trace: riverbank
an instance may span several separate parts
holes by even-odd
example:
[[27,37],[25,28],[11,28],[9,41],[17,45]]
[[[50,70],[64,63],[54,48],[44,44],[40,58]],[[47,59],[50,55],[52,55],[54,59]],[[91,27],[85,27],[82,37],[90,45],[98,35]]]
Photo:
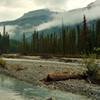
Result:
[[31,84],[29,84],[25,82],[23,82],[17,79],[10,77],[6,75],[0,74],[0,100],[50,100],[48,99],[52,97],[53,99],[54,100],[91,100],[91,99],[85,96],[77,94],[69,93],[70,92],[65,92],[58,90],[54,90],[43,87],[36,86]]
[[[42,86],[47,87],[51,89],[58,89],[63,91],[70,92],[78,94],[81,93],[79,94],[85,95],[91,97],[92,97],[93,100],[100,100],[100,86],[95,84],[90,84],[84,80],[83,79],[77,80],[79,79],[75,80],[77,79],[72,79],[64,81],[60,81],[52,82],[45,83],[40,80],[43,80],[48,74],[48,73],[52,72],[56,72],[68,70],[72,70],[80,72],[85,72],[86,70],[85,68],[81,67],[80,68],[80,64],[76,62],[72,62],[68,63],[66,62],[62,62],[55,60],[53,62],[53,60],[35,59],[34,60],[28,59],[19,59],[3,58],[6,62],[6,69],[2,68],[0,68],[0,72],[7,74],[16,78],[23,81],[29,82],[29,83],[38,85],[42,87]],[[75,58],[74,60],[76,61]]]

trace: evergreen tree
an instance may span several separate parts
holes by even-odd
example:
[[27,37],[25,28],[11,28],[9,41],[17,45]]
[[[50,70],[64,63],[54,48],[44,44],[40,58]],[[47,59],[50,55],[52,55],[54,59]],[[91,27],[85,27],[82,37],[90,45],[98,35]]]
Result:
[[97,48],[100,47],[100,20],[97,20],[96,25],[96,46]]
[[65,55],[66,51],[65,46],[66,48],[66,43],[65,45],[66,41],[66,32],[64,26],[62,24],[62,45],[63,51],[63,55]]
[[89,53],[89,37],[88,39],[89,35],[88,32],[87,21],[85,15],[84,16],[83,20],[84,18],[83,23],[83,31],[82,29],[80,40],[81,38],[81,52],[84,53]]
[[23,33],[22,46],[21,48],[23,49],[21,50],[22,54],[26,55],[27,54],[29,53],[29,47],[27,42],[25,33]]

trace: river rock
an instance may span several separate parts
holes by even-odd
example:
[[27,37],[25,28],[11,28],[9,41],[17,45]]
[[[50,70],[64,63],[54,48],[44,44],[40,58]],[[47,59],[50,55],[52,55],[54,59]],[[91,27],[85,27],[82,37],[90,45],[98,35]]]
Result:
[[94,78],[97,84],[98,82],[100,85],[100,68],[98,68],[95,74]]
[[51,97],[47,99],[45,100],[57,100],[55,98]]

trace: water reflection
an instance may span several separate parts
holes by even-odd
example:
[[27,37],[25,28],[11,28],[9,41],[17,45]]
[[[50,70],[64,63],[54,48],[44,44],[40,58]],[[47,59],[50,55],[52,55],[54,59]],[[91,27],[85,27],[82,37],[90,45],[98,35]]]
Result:
[[33,86],[24,82],[19,81],[17,80],[4,75],[0,75],[0,100],[46,100],[46,98],[51,97],[57,98],[55,99],[58,100],[89,100],[89,99],[83,96],[71,94],[72,93],[67,93],[55,90],[56,91],[54,91],[44,88],[36,86]]

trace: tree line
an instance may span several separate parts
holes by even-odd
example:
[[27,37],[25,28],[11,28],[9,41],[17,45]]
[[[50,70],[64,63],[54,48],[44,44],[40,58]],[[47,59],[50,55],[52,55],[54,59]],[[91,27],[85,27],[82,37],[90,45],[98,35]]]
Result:
[[[18,41],[18,43],[16,45],[16,53],[24,54],[27,55],[32,54],[30,55],[40,54],[44,54],[61,55],[80,55],[82,53],[92,53],[96,51],[96,49],[100,48],[100,20],[97,20],[96,23],[88,24],[86,19],[85,15],[84,15],[82,24],[74,26],[75,27],[69,26],[65,26],[62,22],[61,32],[56,32],[48,34],[44,33],[39,33],[36,29],[32,35],[32,37],[30,37],[31,41],[27,41],[29,40],[27,39],[25,33],[23,33],[23,35],[22,40]],[[2,46],[2,49],[0,49],[1,52],[7,52],[9,49],[9,37],[8,33],[5,32],[5,27],[4,29],[3,36],[0,35],[0,42]],[[12,47],[11,45],[10,47]]]
[[4,53],[8,53],[10,48],[10,41],[8,32],[6,32],[5,27],[4,25],[3,29],[3,33],[0,33],[0,54]]

